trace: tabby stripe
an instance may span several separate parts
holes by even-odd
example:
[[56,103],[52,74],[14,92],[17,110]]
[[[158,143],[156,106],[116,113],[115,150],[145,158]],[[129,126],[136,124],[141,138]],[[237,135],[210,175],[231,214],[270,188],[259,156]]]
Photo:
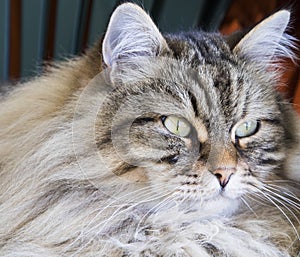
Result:
[[103,137],[101,137],[97,143],[96,141],[96,145],[99,150],[104,149],[107,145],[111,143],[112,139],[111,138],[111,132],[109,132],[105,134],[104,133]]
[[258,162],[259,165],[267,165],[278,166],[280,164],[280,160],[270,159],[271,158],[268,158],[264,159],[259,159]]
[[126,163],[122,163],[122,164],[118,166],[118,167],[113,170],[113,173],[117,175],[118,176],[120,176],[135,169],[136,168],[137,168],[136,166]]
[[189,90],[188,93],[193,109],[195,113],[195,116],[198,117],[199,117],[199,113],[197,103],[196,97],[195,97]]
[[264,152],[269,153],[274,153],[279,151],[279,150],[278,146],[272,146],[274,147],[270,147],[266,148],[268,147],[264,148],[264,147],[261,148]]
[[145,125],[147,123],[151,122],[155,122],[156,119],[151,117],[138,117],[140,118],[135,119],[133,123],[133,124],[140,125]]
[[273,118],[269,118],[267,119],[263,119],[259,120],[261,121],[272,124],[273,125],[281,125],[281,120],[276,118],[271,119]]
[[160,164],[162,162],[166,162],[170,164],[174,164],[177,163],[179,156],[177,154],[173,154],[168,156],[163,157],[159,160]]
[[278,150],[278,146],[275,142],[275,138],[274,141],[266,141],[257,139],[256,141],[248,142],[247,145],[247,150],[251,151],[256,148],[258,148],[267,152],[274,152]]

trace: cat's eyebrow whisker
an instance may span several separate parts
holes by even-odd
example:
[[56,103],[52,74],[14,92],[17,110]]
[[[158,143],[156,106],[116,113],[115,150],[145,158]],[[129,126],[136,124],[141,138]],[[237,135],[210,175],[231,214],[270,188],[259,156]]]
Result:
[[292,227],[298,239],[300,240],[300,237],[298,232],[295,226],[292,221],[289,217],[279,205],[273,200],[274,198],[275,197],[271,197],[262,190],[258,189],[258,193],[259,192],[275,206],[284,216],[285,217]]

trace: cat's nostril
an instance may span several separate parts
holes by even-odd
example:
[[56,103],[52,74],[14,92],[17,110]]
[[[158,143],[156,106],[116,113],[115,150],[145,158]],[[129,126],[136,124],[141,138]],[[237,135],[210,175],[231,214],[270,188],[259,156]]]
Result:
[[213,174],[219,179],[223,176],[219,173],[215,173],[217,174]]
[[221,186],[223,187],[221,182],[222,180],[222,174],[218,173],[214,174],[217,178],[219,181]]
[[222,188],[225,188],[234,172],[234,170],[232,169],[218,169],[213,172],[212,173],[216,176],[219,181],[220,184]]

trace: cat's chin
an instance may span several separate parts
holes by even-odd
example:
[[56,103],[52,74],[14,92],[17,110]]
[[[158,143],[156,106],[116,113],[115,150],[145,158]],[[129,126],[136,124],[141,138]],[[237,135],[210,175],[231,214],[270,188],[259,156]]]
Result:
[[208,217],[211,216],[216,216],[220,215],[223,217],[230,216],[235,213],[238,209],[240,205],[241,201],[237,198],[233,198],[224,196],[224,193],[220,193],[214,197],[202,201],[192,200],[185,200],[187,201],[181,203],[181,208],[185,209],[192,212],[196,212],[200,214],[199,215]]
[[235,213],[238,208],[240,204],[240,203],[239,199],[226,197],[221,194],[220,195],[210,200],[205,202],[202,207],[201,210],[206,213],[210,213],[211,215],[215,215],[230,216],[234,213]]
[[223,189],[219,188],[215,194],[209,199],[203,202],[202,210],[208,213],[215,214],[220,214],[223,216],[229,216],[236,212],[236,211],[240,205],[241,201],[240,202],[241,197],[241,193],[238,189],[237,191],[238,186],[239,185],[235,185],[237,188],[234,187],[234,183],[228,183],[230,184]]

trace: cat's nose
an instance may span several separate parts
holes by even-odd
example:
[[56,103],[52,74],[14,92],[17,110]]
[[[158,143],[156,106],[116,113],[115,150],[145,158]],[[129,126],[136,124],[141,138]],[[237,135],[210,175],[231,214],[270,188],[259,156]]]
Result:
[[226,188],[225,187],[228,183],[231,177],[235,172],[235,168],[219,168],[215,170],[212,173],[217,177],[222,188]]

